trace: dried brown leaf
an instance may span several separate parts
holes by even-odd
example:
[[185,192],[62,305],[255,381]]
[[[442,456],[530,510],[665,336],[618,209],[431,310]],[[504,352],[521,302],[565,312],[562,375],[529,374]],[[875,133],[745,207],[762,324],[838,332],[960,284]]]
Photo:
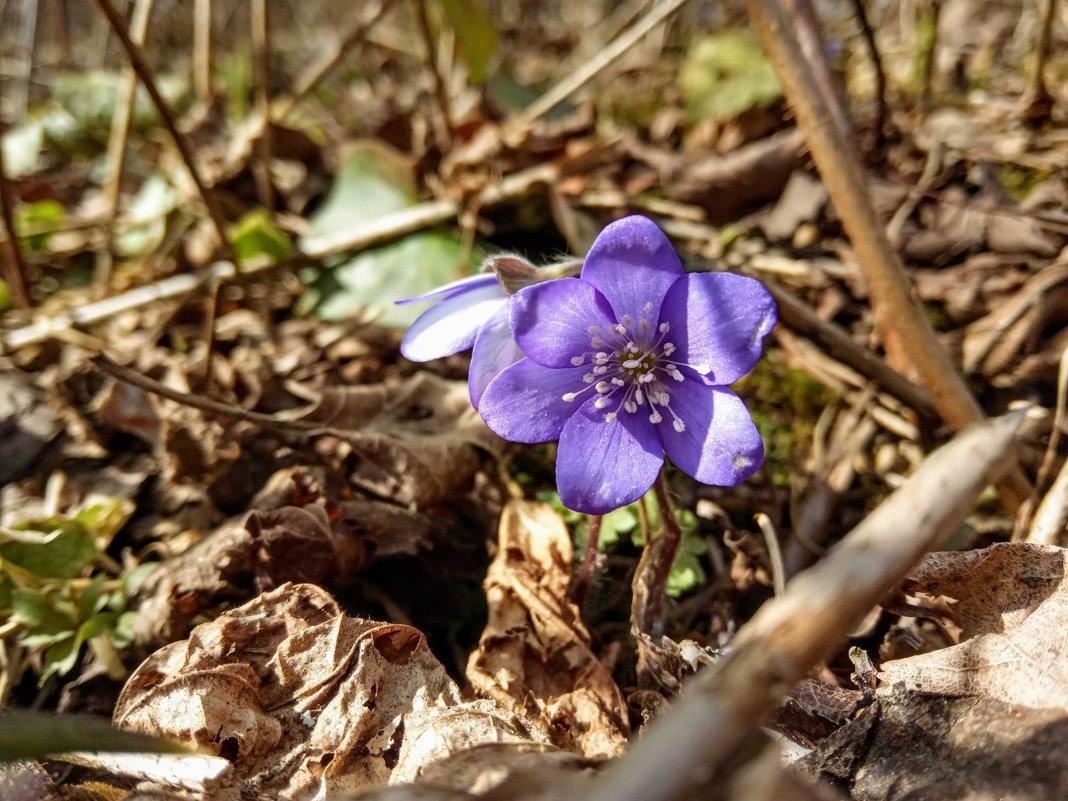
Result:
[[952,599],[947,612],[961,631],[960,644],[883,664],[880,677],[892,693],[899,684],[913,692],[952,697],[973,696],[1024,707],[1058,709],[1068,714],[1068,644],[1062,636],[1050,634],[1068,630],[1068,581],[1066,577],[1066,550],[1053,546],[1007,543],[976,551],[930,554],[904,585],[905,592]]
[[491,612],[477,651],[469,662],[467,675],[476,692],[537,722],[558,746],[592,757],[612,757],[623,750],[628,732],[626,707],[621,693],[607,669],[591,651],[589,635],[581,621],[577,607],[567,600],[572,552],[568,531],[558,514],[546,505],[511,501],[502,513],[497,554],[484,582]]

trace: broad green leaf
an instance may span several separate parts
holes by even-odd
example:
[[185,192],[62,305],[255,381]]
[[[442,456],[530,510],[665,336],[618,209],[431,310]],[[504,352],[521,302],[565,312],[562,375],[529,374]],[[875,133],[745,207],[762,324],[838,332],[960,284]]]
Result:
[[23,246],[31,252],[40,252],[44,250],[51,231],[66,218],[66,211],[62,204],[54,200],[42,200],[19,206],[16,210],[14,221],[16,232],[23,240]]
[[440,4],[445,16],[456,35],[457,54],[467,67],[469,83],[475,84],[480,83],[485,77],[489,67],[499,49],[499,38],[494,21],[485,4],[479,0],[439,0]]
[[88,586],[82,592],[78,600],[79,620],[86,620],[102,609],[107,600],[103,593],[104,587],[108,577],[101,573],[94,577]]
[[130,518],[136,509],[136,505],[132,500],[124,498],[110,498],[86,507],[76,514],[75,519],[83,525],[95,536],[98,547],[102,550],[108,546],[115,535]]
[[13,528],[19,530],[55,534],[46,542],[38,543],[11,541],[0,543],[0,557],[40,577],[59,578],[73,578],[79,576],[84,568],[95,558],[98,552],[92,533],[80,521],[61,518],[26,521]]
[[121,578],[122,594],[124,600],[127,600],[136,593],[145,580],[159,567],[160,562],[148,562],[139,565],[131,570],[124,573]]
[[137,613],[132,611],[127,611],[118,616],[110,633],[112,644],[117,648],[121,649],[126,647],[133,642],[135,634],[134,629],[137,617]]
[[22,759],[33,759],[66,752],[77,751],[132,752],[139,753],[188,753],[189,749],[173,741],[114,729],[107,720],[81,715],[64,715],[23,710],[10,709],[0,711],[0,761],[7,762]]
[[[409,235],[395,242],[331,261],[315,287],[314,314],[327,319],[339,319],[371,308],[381,311],[378,321],[386,325],[407,326],[425,309],[415,306],[395,306],[393,301],[427,292],[473,270],[482,254],[476,253],[464,260],[460,235],[454,230],[437,229]],[[311,219],[309,239],[356,226],[386,214],[407,208],[418,203],[418,194],[409,161],[396,151],[378,142],[365,142],[357,145],[349,152],[323,205]]]
[[16,179],[31,174],[36,170],[44,144],[44,126],[40,120],[34,120],[7,131],[0,138],[0,144],[3,148],[4,163],[9,178]]
[[245,214],[232,228],[230,234],[232,247],[237,260],[243,264],[262,256],[268,257],[275,263],[290,258],[293,254],[293,245],[288,235],[276,226],[267,212],[261,209],[256,209]]
[[730,29],[718,32],[702,39],[692,46],[680,71],[680,81],[691,121],[731,119],[752,108],[768,105],[781,97],[781,89],[773,69],[767,59],[755,34],[747,29]]
[[61,632],[72,633],[79,623],[75,616],[57,608],[55,603],[45,594],[29,588],[15,588],[11,595],[12,610],[11,619],[18,623],[30,632],[50,634]]
[[139,255],[158,245],[162,241],[165,231],[165,217],[175,208],[177,200],[176,192],[163,176],[154,174],[145,179],[133,200],[125,216],[129,224],[116,238],[116,251],[125,256]]
[[[120,74],[97,70],[96,71],[61,73],[56,76],[53,86],[54,97],[60,107],[73,118],[80,132],[94,139],[105,142],[113,120],[122,82]],[[157,75],[157,85],[165,101],[176,114],[181,112],[188,97],[188,81],[179,74]],[[131,126],[133,131],[145,131],[157,125],[156,110],[143,86],[137,85]]]

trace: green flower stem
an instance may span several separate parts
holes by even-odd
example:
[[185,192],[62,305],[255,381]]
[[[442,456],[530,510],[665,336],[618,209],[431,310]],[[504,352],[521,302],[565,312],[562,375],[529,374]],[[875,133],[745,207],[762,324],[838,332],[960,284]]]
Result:
[[589,515],[588,534],[583,559],[575,584],[573,596],[575,604],[581,609],[583,605],[589,586],[598,548],[603,515]]

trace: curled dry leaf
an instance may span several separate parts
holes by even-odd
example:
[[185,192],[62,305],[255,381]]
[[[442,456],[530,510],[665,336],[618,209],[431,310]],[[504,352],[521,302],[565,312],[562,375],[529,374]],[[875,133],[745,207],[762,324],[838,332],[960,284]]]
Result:
[[286,584],[194,630],[188,640],[168,644],[143,663],[128,680],[116,706],[114,721],[121,728],[169,736],[228,758],[246,796],[308,799],[416,777],[429,764],[484,743],[514,743],[520,747],[548,746],[547,738],[517,715],[484,700],[463,704],[458,689],[429,650],[422,633],[410,627],[346,617],[327,592],[307,584]]
[[536,720],[557,746],[591,757],[617,756],[625,747],[628,730],[626,704],[609,671],[591,651],[589,635],[580,620],[578,608],[567,600],[572,552],[568,531],[558,514],[546,505],[511,501],[503,511],[499,529],[499,547],[485,582],[490,617],[477,650],[468,664],[467,675],[476,692],[523,716]]
[[914,692],[954,697],[977,696],[1032,708],[1056,708],[1068,714],[1068,644],[1063,637],[1049,637],[1050,632],[1068,631],[1068,550],[1053,546],[1007,543],[981,550],[931,554],[907,580],[903,588],[907,592],[952,599],[947,612],[962,632],[959,645],[883,664],[880,678],[890,689],[899,684]]
[[351,446],[359,460],[351,480],[356,484],[383,497],[391,497],[405,504],[428,505],[459,492],[468,485],[482,460],[479,450],[493,452],[501,446],[471,406],[466,383],[446,380],[422,371],[398,386],[379,385],[325,388],[315,406],[300,415],[301,421],[319,423]]

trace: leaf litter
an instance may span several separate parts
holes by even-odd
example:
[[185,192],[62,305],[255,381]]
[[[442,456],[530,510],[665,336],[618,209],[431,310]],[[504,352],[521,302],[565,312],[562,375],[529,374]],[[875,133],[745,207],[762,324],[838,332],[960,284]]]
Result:
[[[864,361],[882,359],[865,277],[773,75],[739,9],[687,8],[547,114],[522,117],[526,105],[629,29],[631,10],[433,2],[428,30],[445,44],[424,62],[410,9],[387,9],[349,56],[356,65],[268,124],[242,116],[249,73],[228,51],[220,63],[225,95],[192,105],[182,78],[165,86],[218,196],[243,275],[215,290],[199,278],[170,291],[168,281],[201,275],[221,253],[157,121],[139,95],[118,220],[102,221],[102,154],[116,101],[117,70],[40,75],[33,117],[1,138],[37,316],[5,315],[0,332],[0,704],[113,714],[117,726],[206,748],[201,776],[179,774],[178,764],[78,756],[78,769],[58,784],[33,761],[3,768],[0,785],[35,801],[81,792],[93,798],[315,798],[356,791],[379,798],[593,798],[671,714],[679,687],[728,672],[736,638],[781,583],[866,519],[947,436],[925,411],[874,389]],[[418,370],[399,357],[396,300],[472,272],[484,253],[518,252],[540,263],[583,252],[603,225],[632,211],[657,217],[693,270],[715,265],[769,279],[813,311],[817,332],[779,327],[770,363],[745,380],[770,456],[764,474],[730,492],[671,477],[673,500],[685,517],[685,564],[677,561],[663,631],[631,629],[631,605],[646,607],[638,555],[660,526],[640,500],[592,558],[590,591],[580,603],[569,595],[587,524],[521,497],[552,500],[550,447],[519,452],[492,437],[468,403],[465,359],[453,356]],[[950,537],[803,677],[775,713],[776,750],[761,733],[716,777],[687,791],[712,797],[825,797],[828,786],[851,798],[1043,798],[1064,796],[1063,530],[1042,546],[1008,540],[1030,528],[1027,507],[1013,519],[983,498]],[[1038,11],[982,14],[948,2],[935,26],[941,39],[928,88],[916,84],[927,13],[906,25],[891,4],[869,8],[894,93],[888,135],[870,158],[873,204],[901,249],[929,320],[991,415],[1024,398],[1051,407],[1065,346],[1063,97],[1042,126],[1013,112]],[[276,10],[274,90],[284,94],[326,17]],[[874,96],[856,28],[824,18],[860,131]],[[1019,437],[1020,463],[1034,477],[1054,425],[1049,416]],[[148,389],[100,373],[85,356],[103,350],[150,381]],[[267,140],[276,206],[262,210],[254,177]],[[108,287],[89,287],[91,265],[110,238],[117,260]],[[193,31],[168,16],[172,39],[151,45],[180,61]],[[846,368],[819,329],[835,326],[861,355]],[[757,511],[777,530],[786,560],[774,559]],[[1030,507],[1039,506],[1056,471],[1044,469]],[[303,255],[317,237],[334,243],[327,258]],[[821,788],[780,764],[785,751]],[[87,20],[73,16],[77,61]],[[738,732],[758,731],[762,719],[744,719]],[[1047,71],[1063,73],[1056,47]]]

